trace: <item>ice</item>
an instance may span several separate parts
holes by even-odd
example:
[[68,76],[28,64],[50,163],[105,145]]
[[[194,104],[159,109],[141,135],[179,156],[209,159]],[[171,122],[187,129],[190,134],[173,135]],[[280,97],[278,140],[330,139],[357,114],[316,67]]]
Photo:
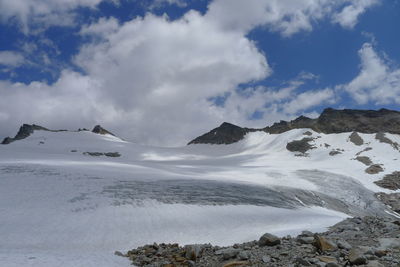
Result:
[[[296,234],[303,230],[320,231],[348,216],[360,214],[362,210],[366,213],[388,212],[372,199],[374,192],[385,191],[373,183],[385,174],[397,170],[400,152],[388,144],[381,143],[371,134],[359,134],[364,140],[364,145],[356,146],[347,140],[350,133],[332,134],[320,134],[307,129],[297,129],[278,135],[274,135],[258,132],[248,134],[244,140],[231,145],[194,145],[177,148],[148,147],[124,141],[114,136],[104,136],[86,132],[54,132],[37,131],[26,139],[0,147],[0,263],[5,266],[129,266],[129,260],[113,255],[115,250],[123,251],[152,242],[209,243],[224,245],[253,240],[266,232],[279,235]],[[316,149],[310,150],[307,157],[299,157],[285,148],[289,141],[302,139],[304,131],[311,131]],[[355,160],[356,154],[368,147],[373,149],[361,153],[371,158],[374,163],[384,164],[384,172],[376,175],[369,175],[364,172],[366,166]],[[84,155],[83,152],[119,152],[122,157],[112,158],[103,156],[95,157]],[[342,154],[330,157],[329,152],[337,147],[344,150]],[[386,135],[398,143],[400,138],[396,135]]]

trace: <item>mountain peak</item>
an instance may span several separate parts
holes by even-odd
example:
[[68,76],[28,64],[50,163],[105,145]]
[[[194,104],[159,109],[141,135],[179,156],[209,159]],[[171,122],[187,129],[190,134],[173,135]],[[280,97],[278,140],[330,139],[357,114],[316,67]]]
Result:
[[27,124],[23,124],[19,129],[19,130],[15,137],[14,138],[8,137],[4,138],[4,139],[1,144],[9,144],[17,140],[25,139],[26,138],[32,134],[35,130],[39,130],[50,131],[46,128],[38,125],[32,124],[33,125]]
[[94,133],[103,135],[108,134],[114,136],[115,136],[114,134],[105,129],[100,125],[97,125],[93,128],[92,132]]
[[193,140],[188,144],[230,144],[239,141],[244,138],[246,133],[256,131],[263,131],[272,134],[279,134],[294,129],[308,128],[318,132],[328,134],[333,133],[352,132],[371,133],[386,132],[396,134],[400,134],[400,112],[383,108],[378,110],[368,110],[346,109],[340,110],[326,107],[318,118],[313,119],[303,116],[301,116],[291,121],[281,121],[273,124],[262,129],[256,129],[244,128],[225,122],[218,127],[207,133]]
[[242,139],[243,139],[244,135],[253,129],[243,128],[238,126],[227,122],[223,122],[220,126],[201,136],[200,136],[188,143],[189,145],[192,144],[229,144],[234,143]]

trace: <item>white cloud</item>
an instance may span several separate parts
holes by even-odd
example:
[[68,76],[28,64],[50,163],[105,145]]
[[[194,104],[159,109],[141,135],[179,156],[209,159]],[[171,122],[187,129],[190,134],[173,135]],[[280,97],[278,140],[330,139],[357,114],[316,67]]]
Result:
[[[318,77],[310,73],[301,73],[297,78],[278,88],[269,88],[261,86],[233,92],[226,100],[223,106],[217,109],[219,116],[222,120],[229,118],[230,121],[239,125],[245,125],[249,127],[264,127],[268,124],[271,124],[282,119],[292,119],[300,114],[305,112],[310,109],[325,104],[332,104],[336,102],[336,98],[333,90],[328,88],[320,90],[307,91],[302,93],[297,93],[301,86],[312,80],[316,80]],[[261,114],[261,117],[255,120],[249,119],[256,113]]]
[[[358,22],[358,17],[364,13],[367,9],[383,0],[245,0],[213,0],[209,6],[207,14],[208,19],[213,20],[223,28],[234,29],[238,31],[246,32],[257,26],[265,26],[272,30],[280,32],[283,36],[289,36],[301,31],[309,31],[313,29],[313,24],[322,19],[328,18],[346,28],[352,28]],[[103,1],[109,1],[119,5],[119,0],[4,0],[0,0],[0,19],[6,21],[11,18],[17,18],[26,33],[28,33],[31,25],[39,24],[41,28],[53,25],[64,26],[73,25],[76,20],[74,10],[79,7],[83,7],[96,8],[99,3]],[[167,4],[182,7],[188,6],[186,0],[153,0],[149,6],[150,10]]]
[[292,114],[296,114],[301,111],[304,111],[310,108],[321,105],[326,104],[332,104],[336,102],[335,97],[334,90],[327,88],[322,90],[316,90],[308,91],[299,94],[287,103],[284,104],[283,109],[285,113]]
[[0,66],[3,65],[9,67],[15,67],[21,65],[24,61],[24,57],[19,53],[11,51],[0,51]]
[[[93,37],[91,42],[82,46],[74,61],[78,67],[84,70],[85,74],[64,70],[56,84],[50,85],[40,82],[35,82],[28,85],[0,81],[0,125],[8,125],[10,131],[25,122],[42,124],[51,128],[70,128],[87,127],[99,123],[124,137],[141,143],[162,144],[182,144],[225,120],[249,126],[263,126],[277,119],[289,119],[301,111],[307,111],[317,105],[334,101],[332,90],[326,89],[298,94],[297,90],[305,81],[317,78],[310,74],[305,74],[284,86],[277,88],[255,87],[240,93],[236,90],[238,85],[261,80],[269,76],[272,72],[266,57],[246,35],[250,29],[262,24],[287,36],[303,30],[311,30],[314,21],[328,17],[334,13],[332,1],[320,0],[257,0],[239,1],[214,0],[205,15],[191,10],[178,20],[171,21],[165,16],[159,17],[149,14],[121,24],[114,18],[104,19],[82,28],[80,34]],[[49,1],[39,1],[43,4],[28,10],[18,6],[22,1],[16,0],[14,10],[9,6],[8,11],[0,10],[1,16],[19,16],[21,21],[28,20],[33,16],[45,16],[57,8],[67,15],[76,6],[83,5],[94,7],[101,0]],[[224,107],[217,106],[208,99],[220,95],[228,95]],[[263,120],[249,120],[254,112],[264,113]],[[40,0],[29,0],[26,5],[30,6]],[[5,134],[5,130],[1,127],[0,134]]]
[[[219,123],[215,107],[207,99],[213,96],[234,90],[238,84],[265,78],[271,72],[265,57],[251,41],[235,31],[223,31],[196,12],[190,12],[178,21],[170,21],[165,17],[158,17],[150,15],[116,26],[113,20],[101,20],[95,25],[90,25],[82,29],[82,34],[88,34],[100,37],[98,41],[88,44],[82,48],[75,61],[88,74],[84,76],[73,72],[64,72],[58,82],[51,86],[37,82],[29,85],[2,83],[2,100],[0,111],[11,115],[0,124],[19,124],[24,121],[42,123],[51,127],[86,127],[91,124],[102,123],[132,140],[137,140],[144,143],[182,144],[200,132]],[[21,108],[28,100],[30,104],[29,109]],[[61,120],[65,125],[60,125]]]
[[[359,16],[369,8],[382,0],[249,0],[245,1],[239,0],[215,0],[210,4],[207,16],[216,21],[224,28],[246,32],[257,26],[265,26],[272,30],[279,32],[284,36],[290,36],[301,31],[311,31],[313,28],[313,24],[320,20],[327,18],[332,18],[335,23],[339,23],[344,27],[354,26]],[[344,4],[345,8],[341,9]]]
[[375,52],[373,46],[369,43],[365,43],[359,51],[359,55],[361,60],[360,72],[356,78],[355,78],[349,83],[342,87],[360,104],[364,104],[371,102],[378,104],[400,103],[400,69],[390,67],[390,65]]
[[382,1],[380,0],[355,0],[357,1],[352,1],[347,5],[339,12],[336,13],[333,17],[333,22],[338,23],[343,27],[346,28],[352,28],[357,24],[359,16],[365,12],[369,8],[380,3]]
[[42,27],[47,27],[51,25],[55,25],[64,26],[73,24],[75,19],[73,14],[70,13],[78,7],[84,7],[95,8],[102,0],[26,0],[0,0],[0,18],[3,22],[15,17],[26,33],[29,32],[31,24],[35,24],[39,23]]

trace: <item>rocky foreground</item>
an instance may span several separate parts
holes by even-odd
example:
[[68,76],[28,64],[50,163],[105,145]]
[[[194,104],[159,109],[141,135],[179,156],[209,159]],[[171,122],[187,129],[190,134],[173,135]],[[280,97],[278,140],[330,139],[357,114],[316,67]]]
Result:
[[392,218],[366,217],[362,218],[349,218],[331,227],[326,233],[313,233],[306,230],[296,237],[289,237],[279,238],[268,233],[263,235],[259,240],[235,245],[228,247],[221,247],[205,244],[187,245],[183,247],[176,244],[157,244],[147,245],[129,251],[125,254],[116,251],[116,255],[128,257],[134,265],[151,267],[208,266],[222,267],[245,266],[322,266],[330,267],[341,266],[367,266],[371,267],[388,266],[400,266],[400,220]]

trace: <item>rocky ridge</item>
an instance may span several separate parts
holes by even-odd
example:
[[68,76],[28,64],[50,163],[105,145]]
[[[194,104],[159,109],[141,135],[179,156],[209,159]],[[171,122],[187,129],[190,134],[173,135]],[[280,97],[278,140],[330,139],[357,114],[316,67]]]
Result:
[[116,251],[116,255],[128,257],[135,266],[159,267],[180,267],[186,266],[207,267],[260,266],[292,267],[307,266],[335,267],[340,266],[367,266],[371,267],[390,266],[400,266],[400,220],[392,218],[365,217],[361,218],[356,217],[347,219],[333,226],[327,231],[323,233],[315,233],[304,231],[296,237],[287,236],[282,238],[266,233],[257,241],[253,241],[226,247],[213,246],[209,244],[198,244],[182,246],[175,244],[158,244],[146,245],[129,251],[125,254]]
[[[8,137],[4,138],[1,144],[6,145],[12,143],[12,142],[24,139],[28,137],[36,131],[40,131],[59,132],[64,132],[69,130],[51,130],[42,126],[41,126],[34,124],[23,124],[14,138]],[[115,136],[115,135],[110,132],[99,125],[97,125],[93,128],[92,132],[98,134],[104,135],[107,134]],[[79,131],[89,131],[85,128],[81,129],[81,128],[77,130]]]
[[[279,134],[294,129],[308,128],[320,133],[330,134],[331,133],[356,132],[365,133],[378,133],[385,132],[395,134],[400,134],[400,112],[386,109],[374,110],[358,110],[350,109],[338,110],[327,107],[318,118],[313,119],[303,116],[301,116],[291,121],[281,121],[270,126],[260,129],[244,128],[225,122],[218,127],[203,135],[196,138],[187,144],[230,144],[241,140],[247,133],[257,131],[263,131],[272,134]],[[383,142],[388,142],[381,133],[377,136]],[[357,136],[351,138],[358,143]],[[392,143],[397,149],[400,145]]]

